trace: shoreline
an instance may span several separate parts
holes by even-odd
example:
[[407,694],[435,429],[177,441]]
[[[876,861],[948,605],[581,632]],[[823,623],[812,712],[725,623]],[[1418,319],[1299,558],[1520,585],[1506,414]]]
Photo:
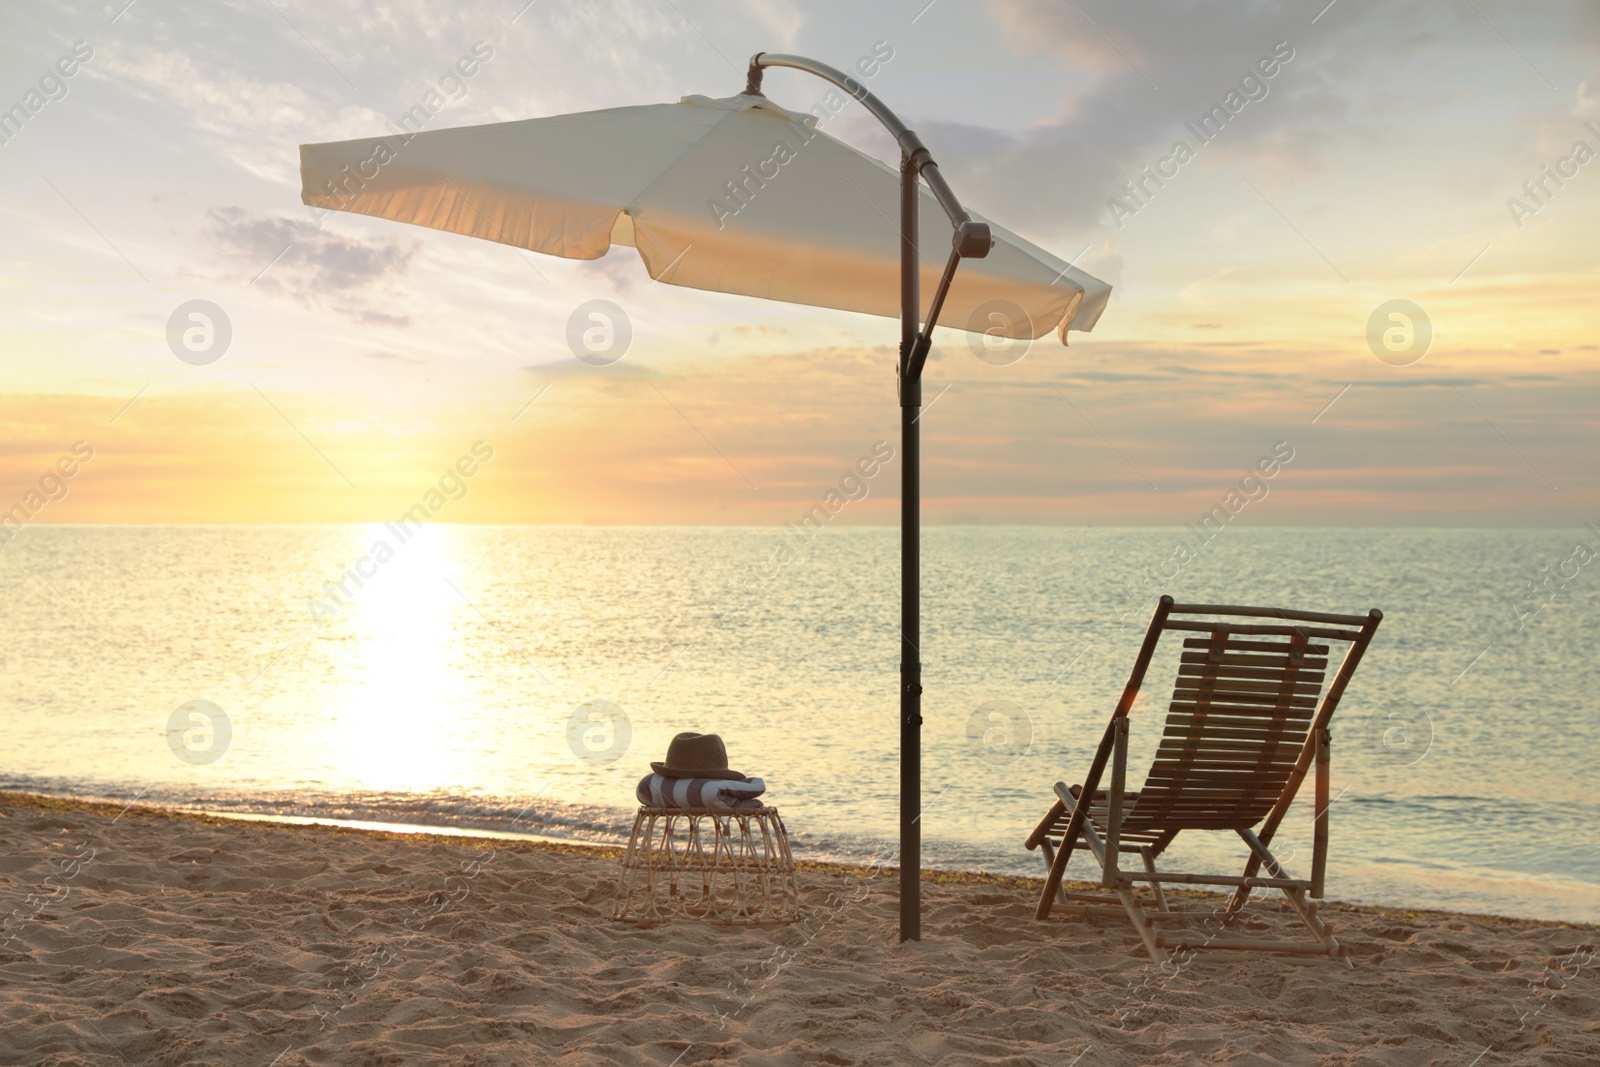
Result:
[[[1600,1061],[1600,971],[1592,926],[1333,904],[1323,909],[1354,967],[1332,959],[1237,952],[1190,954],[1156,966],[1123,915],[1033,919],[1040,879],[969,872],[931,872],[923,887],[923,941],[899,943],[896,870],[822,863],[798,864],[799,921],[757,929],[674,922],[645,929],[610,919],[621,868],[618,848],[231,818],[136,805],[6,792],[0,803],[0,1067],[84,1067],[104,1063],[343,1067],[400,1063],[430,1067],[661,1067],[733,1062],[761,1067],[874,1067],[886,1063],[995,1067],[1125,1067],[1198,1062],[1306,1067],[1519,1063],[1568,1067]],[[1304,937],[1291,911],[1267,898],[1249,905],[1239,927],[1250,938]]]
[[[46,813],[69,811],[147,819],[187,820],[202,825],[222,827],[245,824],[291,830],[323,831],[338,835],[369,835],[379,840],[397,838],[423,843],[455,846],[494,842],[557,853],[620,860],[625,850],[623,846],[512,832],[402,824],[386,825],[374,822],[230,812],[226,813],[134,803],[124,805],[102,799],[0,790],[0,809]],[[1330,915],[1357,913],[1400,918],[1461,919],[1496,926],[1520,928],[1550,928],[1600,932],[1600,924],[1551,918],[1534,918],[1427,908],[1345,902],[1329,898],[1321,906]],[[1045,879],[980,871],[924,868],[923,883],[933,885],[984,886],[1022,891],[1037,899]],[[796,870],[860,879],[898,883],[899,866],[886,864],[878,866],[796,859]],[[1227,899],[1225,894],[1169,886],[1168,896],[1198,901]],[[1098,884],[1069,879],[1062,883],[1069,891],[1096,891]]]

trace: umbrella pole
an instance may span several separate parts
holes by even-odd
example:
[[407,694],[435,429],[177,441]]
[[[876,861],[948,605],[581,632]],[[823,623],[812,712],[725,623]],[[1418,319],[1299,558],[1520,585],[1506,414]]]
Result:
[[920,453],[919,428],[921,377],[914,358],[919,329],[918,206],[920,195],[917,162],[908,153],[901,166],[901,221],[902,249],[901,276],[902,332],[899,385],[902,420],[902,505],[901,509],[902,600],[900,686],[901,752],[900,802],[900,941],[920,940],[921,699],[920,626]]
[[[922,371],[931,345],[931,335],[961,258],[985,258],[994,244],[988,224],[975,222],[962,207],[918,136],[856,78],[821,62],[799,56],[758,52],[750,60],[745,94],[760,96],[764,67],[786,67],[811,73],[843,89],[882,122],[901,147],[901,302],[902,336],[899,365],[899,392],[902,415],[902,597],[900,691],[901,751],[900,814],[900,941],[920,940],[921,697],[920,628],[920,465],[919,428]],[[925,181],[953,226],[952,248],[929,310],[926,329],[920,331],[918,217],[921,181]]]

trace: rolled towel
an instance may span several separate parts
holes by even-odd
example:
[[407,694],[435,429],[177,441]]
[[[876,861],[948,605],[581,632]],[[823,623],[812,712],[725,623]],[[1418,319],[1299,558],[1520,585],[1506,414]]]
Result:
[[734,812],[760,809],[766,805],[758,799],[765,791],[764,782],[759,778],[742,781],[700,778],[678,778],[652,773],[641,779],[636,788],[636,797],[642,805],[695,811]]

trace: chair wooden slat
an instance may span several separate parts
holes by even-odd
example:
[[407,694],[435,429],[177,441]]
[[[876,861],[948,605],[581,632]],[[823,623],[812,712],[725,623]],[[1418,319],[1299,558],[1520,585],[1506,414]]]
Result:
[[[1227,643],[1229,650],[1249,652],[1274,652],[1285,650],[1288,646],[1286,642],[1278,641],[1243,641],[1230,639]],[[1209,637],[1184,639],[1183,648],[1198,649],[1208,649],[1213,643]],[[1304,650],[1307,655],[1318,656],[1327,656],[1330,650],[1330,646],[1323,644],[1306,645]]]
[[[1179,676],[1183,678],[1206,678],[1256,680],[1282,683],[1285,679],[1285,672],[1281,669],[1224,665],[1213,671],[1207,669],[1210,665],[1201,661],[1193,664],[1187,663],[1180,665]],[[1294,681],[1298,683],[1314,682],[1320,684],[1325,680],[1325,672],[1321,670],[1300,670],[1295,673]]]
[[[1303,743],[1307,735],[1306,730],[1292,731],[1283,731],[1281,735],[1271,734],[1264,730],[1253,730],[1230,726],[1210,728],[1208,735],[1227,740],[1258,741],[1273,736],[1280,736],[1283,742],[1298,745]],[[1166,736],[1187,736],[1187,731],[1173,727],[1169,727],[1166,732]]]
[[[1262,746],[1253,741],[1230,741],[1221,737],[1205,737],[1198,739],[1191,737],[1162,737],[1162,742],[1154,754],[1158,761],[1181,756],[1206,760],[1258,760]],[[1294,755],[1286,755],[1285,759],[1293,763]]]
[[1224,742],[1250,745],[1250,750],[1241,749],[1214,751],[1175,747],[1180,741],[1187,745],[1181,737],[1164,737],[1162,744],[1170,747],[1158,750],[1154,762],[1161,763],[1178,762],[1258,765],[1279,762],[1294,763],[1307,731],[1302,730],[1298,741],[1294,733],[1286,732],[1276,734],[1260,732],[1244,737],[1222,738]]
[[1274,795],[1288,774],[1250,773],[1196,769],[1191,773],[1172,771],[1155,773],[1145,781],[1141,819],[1148,819],[1150,812],[1161,806],[1182,804],[1194,800],[1210,803],[1228,804],[1236,799],[1247,800],[1265,792]]
[[1312,718],[1315,709],[1262,707],[1239,705],[1201,705],[1175,702],[1169,706],[1168,726],[1181,725],[1191,730],[1212,726],[1232,728],[1260,729],[1271,732],[1286,727],[1299,728]]
[[1209,692],[1225,692],[1304,695],[1315,697],[1321,693],[1320,681],[1304,681],[1299,673],[1292,677],[1284,676],[1274,679],[1245,679],[1211,674],[1179,675],[1177,687]]
[[1275,762],[1295,763],[1295,753],[1280,742],[1269,738],[1264,743],[1259,741],[1252,743],[1252,751],[1236,750],[1213,751],[1200,749],[1190,741],[1181,748],[1165,742],[1155,757],[1152,767],[1179,766],[1215,766],[1227,768],[1262,766]]
[[1328,657],[1306,656],[1295,659],[1286,654],[1252,653],[1224,653],[1219,656],[1201,651],[1192,651],[1181,654],[1181,662],[1185,663],[1256,668],[1282,671],[1287,669],[1322,670],[1327,667]]
[[1269,774],[1274,766],[1293,767],[1296,745],[1273,745],[1269,743],[1253,759],[1242,759],[1238,753],[1230,753],[1223,757],[1208,755],[1198,756],[1184,755],[1176,758],[1159,756],[1151,763],[1150,777],[1169,777],[1176,773],[1191,772],[1208,772],[1248,774],[1252,773]]
[[1316,696],[1308,694],[1244,692],[1229,689],[1193,688],[1181,684],[1173,693],[1174,700],[1185,705],[1251,705],[1258,706],[1314,709],[1318,701]]

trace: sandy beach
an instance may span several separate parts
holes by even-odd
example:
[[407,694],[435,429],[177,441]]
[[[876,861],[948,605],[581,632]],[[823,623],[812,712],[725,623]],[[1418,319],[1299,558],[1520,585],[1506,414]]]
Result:
[[[887,872],[809,867],[800,875],[806,922],[777,930],[727,930],[687,924],[642,931],[607,919],[619,861],[614,850],[252,823],[0,793],[0,903],[0,1065],[453,1065],[489,1067],[554,1064],[1096,1064],[1591,1065],[1600,1061],[1600,1002],[1592,927],[1330,904],[1327,914],[1351,949],[1354,971],[1329,961],[1212,954],[1169,973],[1151,966],[1127,925],[1095,919],[1032,920],[1037,881],[962,875],[928,884],[924,942],[896,945],[894,882]],[[1263,932],[1283,921],[1274,911],[1259,912]]]

